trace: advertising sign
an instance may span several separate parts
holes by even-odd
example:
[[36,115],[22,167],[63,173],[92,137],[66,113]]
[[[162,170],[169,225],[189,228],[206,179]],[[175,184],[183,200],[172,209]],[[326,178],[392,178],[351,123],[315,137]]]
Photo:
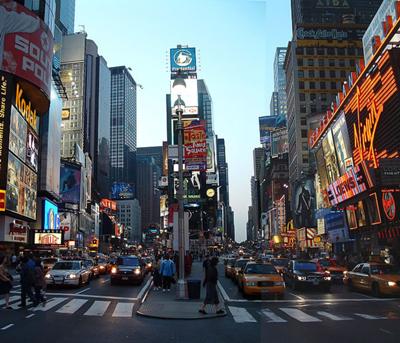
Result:
[[81,181],[81,166],[63,161],[60,166],[60,195],[63,203],[73,203],[78,204],[80,203]]
[[13,220],[9,225],[9,229],[5,228],[5,235],[4,240],[8,242],[23,243],[27,243],[28,241],[29,226],[25,222],[17,220]]
[[328,232],[334,230],[340,230],[346,228],[347,230],[347,224],[345,219],[345,215],[343,211],[332,211],[324,216],[325,223],[325,227]]
[[45,231],[48,230],[58,230],[59,228],[59,224],[58,209],[57,205],[50,201],[46,199],[44,199],[43,204],[43,228]]
[[114,199],[133,199],[134,197],[134,186],[130,184],[122,182],[114,182],[112,186],[111,194],[111,198]]
[[60,233],[40,233],[36,232],[34,235],[34,244],[47,245],[61,245],[62,243],[62,234]]
[[212,138],[208,138],[206,139],[207,147],[207,171],[208,173],[212,173],[216,171],[215,164],[215,158],[214,141]]
[[278,157],[278,156],[288,152],[288,133],[286,128],[282,128],[271,132],[271,156],[274,157]]
[[204,171],[207,167],[207,150],[206,139],[205,122],[203,121],[195,120],[190,122],[191,123],[184,128],[184,156],[186,168],[188,170],[200,170]]
[[170,58],[171,72],[196,72],[196,51],[194,47],[190,48],[174,48],[170,49]]
[[336,122],[332,127],[333,140],[335,144],[337,160],[340,172],[342,176],[349,168],[353,166],[352,156],[351,153],[351,149],[347,127],[344,112],[339,117]]
[[43,91],[48,99],[50,96],[53,49],[53,37],[47,25],[42,21],[35,14],[13,1],[0,0],[0,21],[1,25],[0,46],[0,69],[15,75],[28,81]]
[[314,179],[308,179],[299,184],[296,186],[292,196],[293,196],[294,212],[295,210],[294,224],[296,228],[307,227],[316,227],[315,214],[315,196]]
[[270,145],[271,143],[271,131],[273,131],[277,129],[278,128],[285,127],[286,125],[286,120],[284,116],[263,116],[258,118],[259,119],[260,141],[263,145],[264,143]]
[[60,231],[64,232],[64,240],[66,241],[71,239],[72,235],[71,236],[73,229],[72,217],[71,213],[67,212],[63,212],[65,213],[60,213],[60,227],[59,225]]
[[331,130],[330,129],[327,133],[326,137],[323,139],[322,144],[323,151],[325,160],[325,164],[329,183],[332,183],[339,178],[340,175],[335,151],[335,147]]
[[189,116],[198,115],[198,98],[197,79],[186,79],[178,78],[171,81],[171,100],[172,114],[174,115],[178,107],[179,102],[183,111],[183,115]]
[[100,211],[108,210],[115,211],[117,210],[117,202],[109,199],[101,199],[100,204]]

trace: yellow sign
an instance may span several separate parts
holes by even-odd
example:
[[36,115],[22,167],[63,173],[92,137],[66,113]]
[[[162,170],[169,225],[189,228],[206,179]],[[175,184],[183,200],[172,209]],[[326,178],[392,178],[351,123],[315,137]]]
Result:
[[62,109],[62,120],[65,120],[70,118],[70,109]]
[[34,109],[30,101],[24,98],[23,96],[23,92],[24,92],[21,86],[17,82],[16,88],[15,101],[15,105],[18,110],[21,114],[35,131],[37,131],[37,113],[36,109]]
[[4,212],[6,209],[6,191],[4,190],[0,190],[0,212]]
[[215,194],[215,190],[211,188],[209,189],[208,189],[206,193],[209,198],[212,198]]
[[321,241],[321,237],[320,236],[316,236],[315,238],[314,236],[314,243],[320,243]]

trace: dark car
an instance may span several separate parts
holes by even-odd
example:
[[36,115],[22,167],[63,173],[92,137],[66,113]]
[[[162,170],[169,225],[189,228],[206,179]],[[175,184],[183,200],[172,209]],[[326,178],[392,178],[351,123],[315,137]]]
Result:
[[119,256],[116,260],[114,265],[111,270],[111,283],[112,285],[119,281],[132,283],[139,284],[143,282],[145,275],[145,269],[142,262],[140,258],[136,256]]
[[100,274],[99,268],[97,265],[96,261],[95,261],[91,259],[84,259],[83,262],[84,266],[90,271],[90,277],[91,279],[98,278]]
[[109,273],[111,268],[108,260],[104,258],[99,258],[97,261],[98,268],[99,270],[99,274],[104,274]]
[[331,281],[331,277],[329,272],[319,272],[318,267],[316,263],[308,260],[290,260],[285,276],[287,284],[294,290],[301,286],[310,287],[321,287],[326,291],[330,291]]

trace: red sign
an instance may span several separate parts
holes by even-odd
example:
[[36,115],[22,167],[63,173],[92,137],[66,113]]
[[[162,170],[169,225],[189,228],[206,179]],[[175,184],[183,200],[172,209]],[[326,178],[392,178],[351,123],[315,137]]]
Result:
[[0,212],[4,212],[6,208],[6,191],[2,190],[0,190]]
[[0,69],[15,75],[30,82],[42,90],[49,99],[50,97],[53,50],[53,37],[51,31],[43,21],[33,13],[14,1],[0,0],[0,24],[1,28],[0,43]]
[[207,165],[207,149],[206,138],[205,125],[204,121],[200,121],[196,120],[191,122],[188,126],[184,128],[184,153],[185,163],[188,170],[206,170]]
[[384,212],[388,220],[393,221],[395,218],[396,212],[396,208],[395,199],[392,193],[390,192],[383,192],[382,195],[382,204]]

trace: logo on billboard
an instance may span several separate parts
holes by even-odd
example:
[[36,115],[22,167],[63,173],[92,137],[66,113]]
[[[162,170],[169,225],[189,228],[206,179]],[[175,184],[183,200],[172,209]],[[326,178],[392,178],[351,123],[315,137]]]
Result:
[[196,72],[196,53],[195,48],[175,48],[170,50],[171,72]]
[[391,221],[395,219],[396,211],[395,199],[392,193],[390,192],[384,192],[382,195],[382,203],[384,212],[387,218]]
[[176,64],[182,67],[185,67],[191,64],[193,57],[190,51],[186,50],[178,50],[174,55],[174,60]]

